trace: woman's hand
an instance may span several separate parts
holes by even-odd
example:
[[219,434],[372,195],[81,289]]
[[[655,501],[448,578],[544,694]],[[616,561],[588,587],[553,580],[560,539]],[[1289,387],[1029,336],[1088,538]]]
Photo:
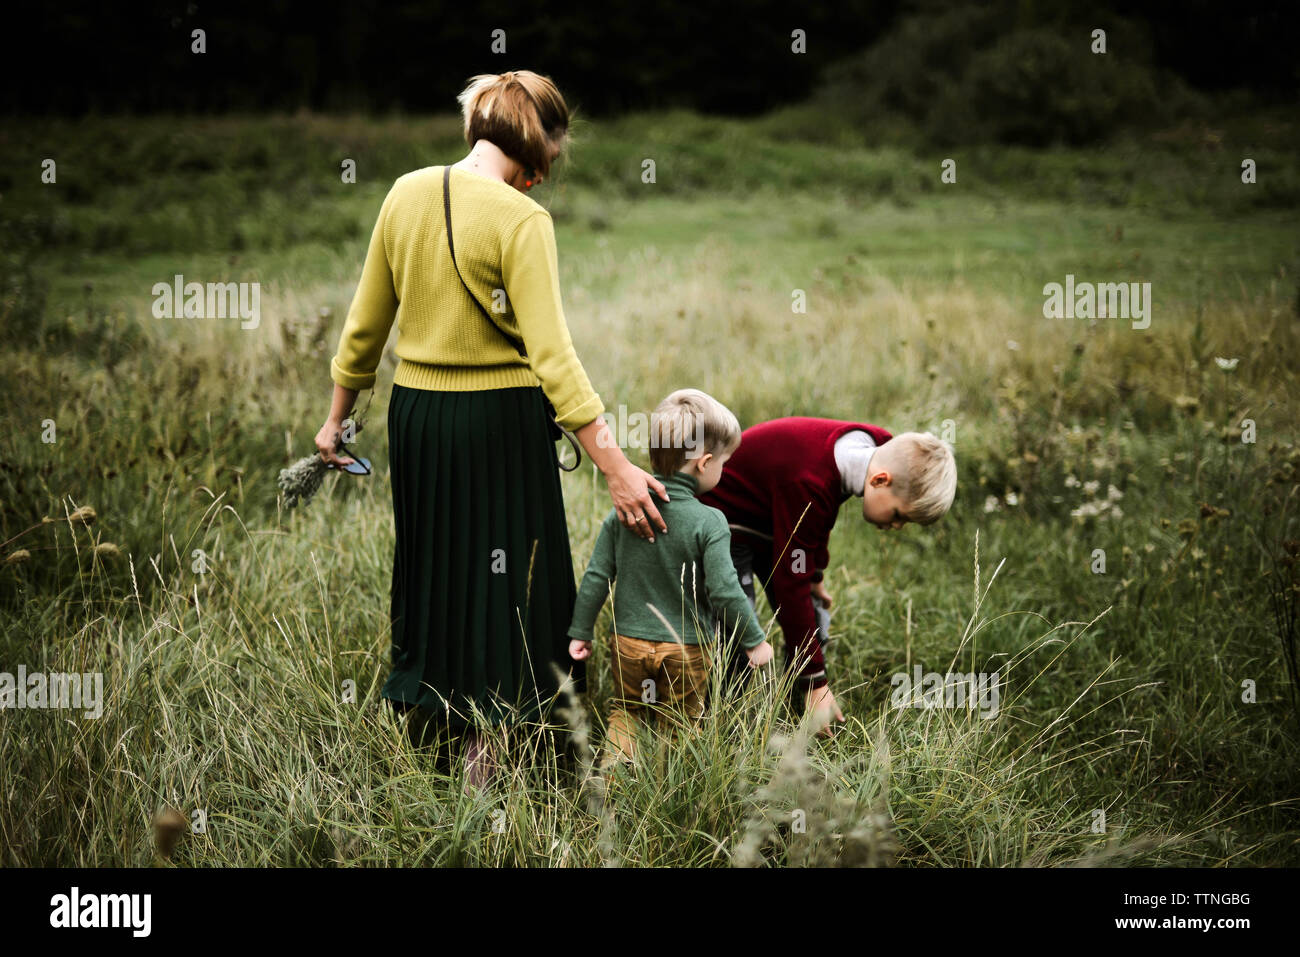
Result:
[[324,461],[338,467],[342,467],[354,463],[353,459],[349,457],[340,457],[335,453],[339,445],[343,428],[341,420],[327,419],[314,440],[319,453]]
[[666,534],[667,528],[650,495],[650,489],[654,489],[665,501],[669,498],[663,484],[642,469],[625,460],[624,465],[606,474],[607,484],[615,510],[623,524],[640,536],[654,542],[655,527]]
[[650,495],[651,488],[666,502],[670,499],[662,483],[627,459],[609,430],[603,418],[597,417],[574,433],[592,461],[605,477],[616,513],[623,524],[642,538],[654,542],[655,526],[666,535],[667,527]]
[[316,447],[324,462],[340,467],[352,464],[354,460],[350,458],[341,458],[335,453],[339,447],[343,428],[343,423],[351,414],[357,394],[356,390],[348,389],[336,383],[333,388],[330,413],[315,439]]

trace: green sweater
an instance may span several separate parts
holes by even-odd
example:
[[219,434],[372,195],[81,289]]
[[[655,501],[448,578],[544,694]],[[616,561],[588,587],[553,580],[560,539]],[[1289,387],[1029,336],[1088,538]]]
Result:
[[670,502],[655,501],[669,531],[650,543],[623,526],[613,509],[604,521],[579,588],[569,637],[591,642],[596,618],[611,591],[614,598],[614,632],[625,636],[660,642],[676,642],[672,633],[648,606],[658,609],[684,643],[698,644],[697,627],[707,641],[712,639],[715,620],[721,623],[724,641],[737,629],[742,647],[753,648],[766,639],[741,587],[730,554],[730,529],[721,511],[697,501],[698,482],[693,476],[680,472],[670,476],[657,475],[668,491]]

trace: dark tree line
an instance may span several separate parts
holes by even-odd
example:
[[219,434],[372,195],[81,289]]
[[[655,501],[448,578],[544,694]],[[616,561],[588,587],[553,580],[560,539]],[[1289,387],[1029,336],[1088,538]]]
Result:
[[[5,11],[0,111],[33,115],[109,112],[392,109],[430,111],[454,109],[454,96],[469,74],[524,67],[550,74],[585,113],[599,116],[629,109],[683,106],[710,112],[749,114],[807,97],[827,64],[886,40],[902,17],[941,17],[954,3],[923,0],[755,0],[748,2],[585,0],[523,4],[492,0],[458,3],[294,3],[287,0],[158,2],[136,4],[20,5]],[[1247,88],[1275,97],[1296,90],[1295,39],[1300,22],[1295,2],[1251,4],[1180,0],[1136,4],[1105,0],[994,0],[1009,29],[1035,27],[1076,30],[1106,25],[1111,13],[1147,24],[1145,41],[1155,65],[1175,71],[1202,89]],[[806,30],[807,53],[793,54],[791,32]],[[191,53],[193,29],[205,30],[206,53]],[[505,30],[506,54],[489,49],[495,29]]]

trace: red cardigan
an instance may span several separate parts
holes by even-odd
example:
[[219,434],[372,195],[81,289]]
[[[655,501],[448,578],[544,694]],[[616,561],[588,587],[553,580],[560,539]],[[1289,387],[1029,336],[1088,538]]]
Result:
[[788,417],[758,424],[743,432],[741,445],[725,466],[719,485],[698,499],[722,511],[728,521],[771,536],[771,580],[765,588],[783,631],[788,665],[797,656],[810,659],[799,674],[817,688],[826,684],[823,653],[815,637],[816,622],[810,588],[829,564],[828,541],[841,504],[848,498],[834,456],[834,443],[848,431],[865,430],[879,446],[891,438],[891,433],[874,425],[810,417]]

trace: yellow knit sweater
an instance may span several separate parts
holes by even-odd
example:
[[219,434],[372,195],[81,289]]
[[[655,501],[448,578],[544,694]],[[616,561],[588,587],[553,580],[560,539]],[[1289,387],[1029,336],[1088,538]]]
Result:
[[522,338],[528,356],[525,360],[476,307],[457,276],[446,242],[442,196],[442,167],[429,167],[398,177],[381,207],[358,285],[331,366],[331,379],[342,386],[358,390],[370,388],[394,319],[398,322],[394,384],[442,392],[540,386],[555,407],[560,425],[573,431],[592,421],[605,410],[573,348],[562,309],[553,223],[547,210],[508,184],[455,168],[450,172],[451,207],[457,265],[478,300],[514,338]]

